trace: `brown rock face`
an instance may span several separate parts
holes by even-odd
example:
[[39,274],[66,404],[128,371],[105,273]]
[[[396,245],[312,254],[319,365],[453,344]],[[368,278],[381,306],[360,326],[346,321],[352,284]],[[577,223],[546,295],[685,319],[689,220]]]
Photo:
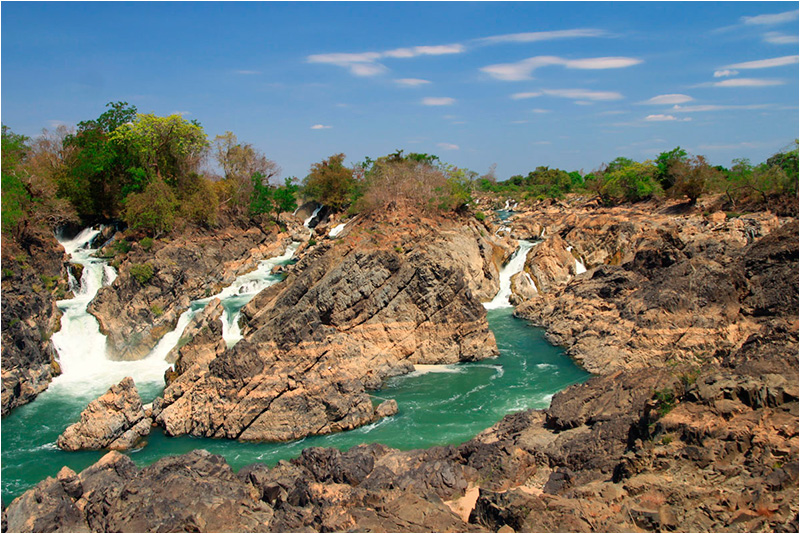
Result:
[[[151,252],[146,252],[136,244],[120,268],[119,276],[112,285],[101,289],[88,309],[99,320],[101,331],[107,335],[107,356],[114,360],[136,360],[144,358],[155,346],[163,335],[172,330],[190,301],[214,294],[230,283],[238,276],[256,268],[260,261],[282,254],[291,241],[288,235],[264,232],[258,228],[247,229],[229,228],[217,232],[191,230],[168,242],[156,241]],[[141,283],[130,273],[133,266],[152,265],[153,277]]]
[[[481,233],[477,223],[421,219],[411,214],[404,223],[370,219],[358,222],[345,239],[320,243],[306,252],[285,281],[260,292],[242,312],[247,321],[243,341],[209,361],[185,368],[154,406],[155,419],[172,435],[187,434],[248,440],[286,440],[355,428],[392,412],[386,406],[377,413],[366,390],[379,387],[383,378],[410,371],[415,363],[451,363],[481,359],[498,354],[478,293],[489,293],[487,278],[497,279],[496,250],[503,247]],[[454,249],[444,245],[464,241],[464,249]],[[193,350],[190,342],[182,350]]]
[[67,289],[65,264],[67,260],[64,250],[50,231],[30,227],[16,240],[2,234],[2,416],[6,415],[14,408],[32,401],[36,396],[47,388],[52,378],[60,373],[57,363],[57,354],[49,336],[60,328],[60,313],[56,306],[57,294]]
[[113,386],[103,395],[90,403],[80,416],[80,421],[68,427],[58,439],[57,444],[61,449],[69,451],[109,449],[122,450],[131,448],[143,437],[149,434],[153,419],[147,418],[133,380],[128,376],[118,384]]

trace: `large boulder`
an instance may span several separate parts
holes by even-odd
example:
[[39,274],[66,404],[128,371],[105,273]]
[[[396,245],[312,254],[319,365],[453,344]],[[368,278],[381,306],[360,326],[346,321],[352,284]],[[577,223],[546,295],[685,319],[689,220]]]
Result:
[[132,448],[143,437],[149,434],[153,420],[147,417],[139,395],[132,378],[126,377],[118,384],[113,386],[103,395],[90,403],[80,416],[80,421],[68,427],[57,441],[57,446],[68,451],[109,449],[120,450]]

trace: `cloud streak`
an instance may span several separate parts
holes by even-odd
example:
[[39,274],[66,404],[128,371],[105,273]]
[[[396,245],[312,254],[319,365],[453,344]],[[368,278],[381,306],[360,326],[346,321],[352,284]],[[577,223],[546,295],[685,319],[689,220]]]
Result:
[[494,78],[505,81],[518,81],[531,79],[534,71],[541,67],[557,65],[572,69],[592,70],[624,68],[643,63],[641,59],[625,57],[606,57],[575,59],[568,59],[555,56],[535,56],[518,62],[489,65],[480,69]]
[[660,105],[667,105],[680,104],[692,101],[694,99],[688,95],[682,94],[665,94],[661,95],[658,95],[649,99],[641,104]]
[[450,143],[438,143],[437,145],[440,149],[447,150],[459,150],[460,148],[458,145]]
[[751,16],[745,16],[741,18],[742,23],[749,25],[774,25],[793,21],[798,18],[799,10],[790,11],[774,14],[765,14],[749,17]]
[[780,57],[746,62],[745,62],[728,65],[720,68],[724,69],[757,69],[777,67],[795,64],[798,63],[799,56],[794,55]]
[[687,118],[680,119],[672,115],[666,114],[653,114],[645,117],[644,121],[653,122],[678,121],[684,122],[691,121],[691,118],[685,117]]
[[734,78],[718,82],[712,82],[709,86],[718,87],[761,87],[782,85],[786,82],[780,80],[768,79],[740,78]]
[[588,29],[575,29],[551,31],[507,34],[488,37],[474,40],[473,42],[480,44],[524,43],[570,38],[601,37],[608,36],[608,32],[598,29],[586,28]]
[[316,124],[312,126],[311,125],[310,129],[315,130],[331,129],[332,127],[333,126],[320,124]]
[[549,96],[579,100],[602,101],[606,101],[619,100],[625,98],[620,93],[609,91],[597,91],[582,89],[554,89],[552,90],[542,90],[542,93]]
[[419,46],[404,48],[399,48],[382,52],[342,53],[314,54],[308,56],[305,60],[309,63],[330,64],[348,69],[353,75],[361,77],[372,77],[386,72],[390,69],[378,61],[387,58],[412,58],[422,56],[432,56],[464,53],[465,47],[460,44],[448,44],[450,45]]
[[432,83],[428,80],[413,78],[404,78],[402,79],[395,79],[394,82],[398,85],[409,87],[415,87]]
[[426,106],[447,106],[452,105],[457,101],[453,98],[449,97],[426,97],[422,99],[422,104]]

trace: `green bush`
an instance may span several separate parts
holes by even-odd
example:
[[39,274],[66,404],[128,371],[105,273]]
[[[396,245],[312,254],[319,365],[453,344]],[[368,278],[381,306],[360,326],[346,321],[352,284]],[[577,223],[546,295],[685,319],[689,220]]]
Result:
[[663,417],[669,413],[676,405],[676,398],[674,392],[668,388],[654,391],[653,399],[656,401],[656,411],[659,417]]
[[149,237],[145,237],[140,240],[139,243],[142,248],[145,252],[149,252],[152,248],[154,241],[153,239]]
[[126,199],[125,206],[124,219],[132,229],[142,229],[156,236],[170,232],[174,226],[178,202],[171,188],[163,180],[157,179],[147,185],[143,192],[130,194]]
[[477,220],[482,222],[485,221],[486,216],[485,215],[483,212],[479,211],[476,211],[474,215]]
[[148,263],[143,264],[132,264],[129,270],[130,274],[139,284],[144,285],[151,280],[154,274],[154,269],[152,265]]

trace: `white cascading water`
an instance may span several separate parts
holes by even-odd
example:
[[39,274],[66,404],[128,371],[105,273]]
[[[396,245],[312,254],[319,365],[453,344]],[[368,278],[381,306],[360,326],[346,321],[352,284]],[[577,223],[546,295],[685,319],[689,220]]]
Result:
[[[575,258],[575,275],[578,275],[586,272],[587,270],[585,266],[582,261],[578,258]],[[572,252],[573,248],[573,247],[568,245],[567,250],[568,251]]]
[[319,205],[314,211],[304,222],[305,227],[310,229],[310,224],[316,217],[323,206]]
[[[218,298],[222,301],[223,305],[227,305],[222,317],[223,329],[223,338],[228,346],[232,346],[242,338],[238,322],[240,315],[240,309],[250,301],[257,293],[279,281],[280,277],[272,274],[272,269],[276,266],[291,259],[299,246],[300,242],[292,242],[281,256],[276,257],[261,261],[255,270],[240,276],[235,279],[233,283],[217,294],[194,302],[192,307],[184,313],[194,315],[193,309],[200,309],[213,299]],[[229,308],[234,308],[236,312],[230,313]],[[175,340],[176,344],[181,334]],[[182,327],[179,333],[183,333]]]
[[104,261],[94,256],[96,249],[90,248],[91,242],[102,230],[89,228],[84,230],[73,239],[59,241],[70,256],[70,262],[83,265],[83,272],[79,283],[71,275],[70,282],[75,298],[58,301],[57,305],[62,312],[61,329],[53,335],[52,340],[58,354],[62,374],[54,379],[49,389],[56,392],[63,389],[71,391],[78,387],[84,393],[98,393],[127,376],[132,376],[137,383],[162,381],[165,364],[149,358],[134,362],[116,362],[106,359],[106,336],[101,333],[96,318],[87,312],[88,306],[101,287],[114,282],[117,272]]
[[518,249],[517,250],[506,265],[500,270],[500,288],[497,294],[492,301],[483,304],[486,309],[492,309],[503,308],[512,306],[509,300],[511,293],[511,277],[519,272],[523,271],[528,252],[535,244],[525,240],[520,240]]
[[340,223],[331,229],[328,235],[333,238],[337,237],[344,229],[347,223]]
[[223,317],[223,336],[230,347],[242,337],[238,327],[239,310],[258,292],[280,279],[270,273],[274,266],[291,258],[300,244],[294,241],[281,256],[262,261],[256,270],[239,277],[229,286],[216,295],[196,301],[181,315],[175,328],[164,336],[145,359],[135,361],[111,361],[106,358],[106,336],[101,333],[96,318],[87,311],[88,306],[101,287],[113,283],[117,275],[116,271],[104,261],[94,256],[96,249],[89,248],[91,242],[101,231],[96,229],[87,229],[71,240],[59,241],[71,257],[71,263],[81,263],[84,267],[80,283],[71,276],[70,282],[76,297],[56,302],[62,313],[61,330],[53,335],[53,342],[59,357],[62,374],[54,380],[49,389],[54,393],[74,391],[77,386],[84,393],[98,394],[130,375],[138,386],[146,383],[163,384],[164,371],[171,365],[165,361],[165,357],[178,342],[189,321],[213,298],[220,298],[225,304],[232,304],[237,311],[229,317],[227,311]]

